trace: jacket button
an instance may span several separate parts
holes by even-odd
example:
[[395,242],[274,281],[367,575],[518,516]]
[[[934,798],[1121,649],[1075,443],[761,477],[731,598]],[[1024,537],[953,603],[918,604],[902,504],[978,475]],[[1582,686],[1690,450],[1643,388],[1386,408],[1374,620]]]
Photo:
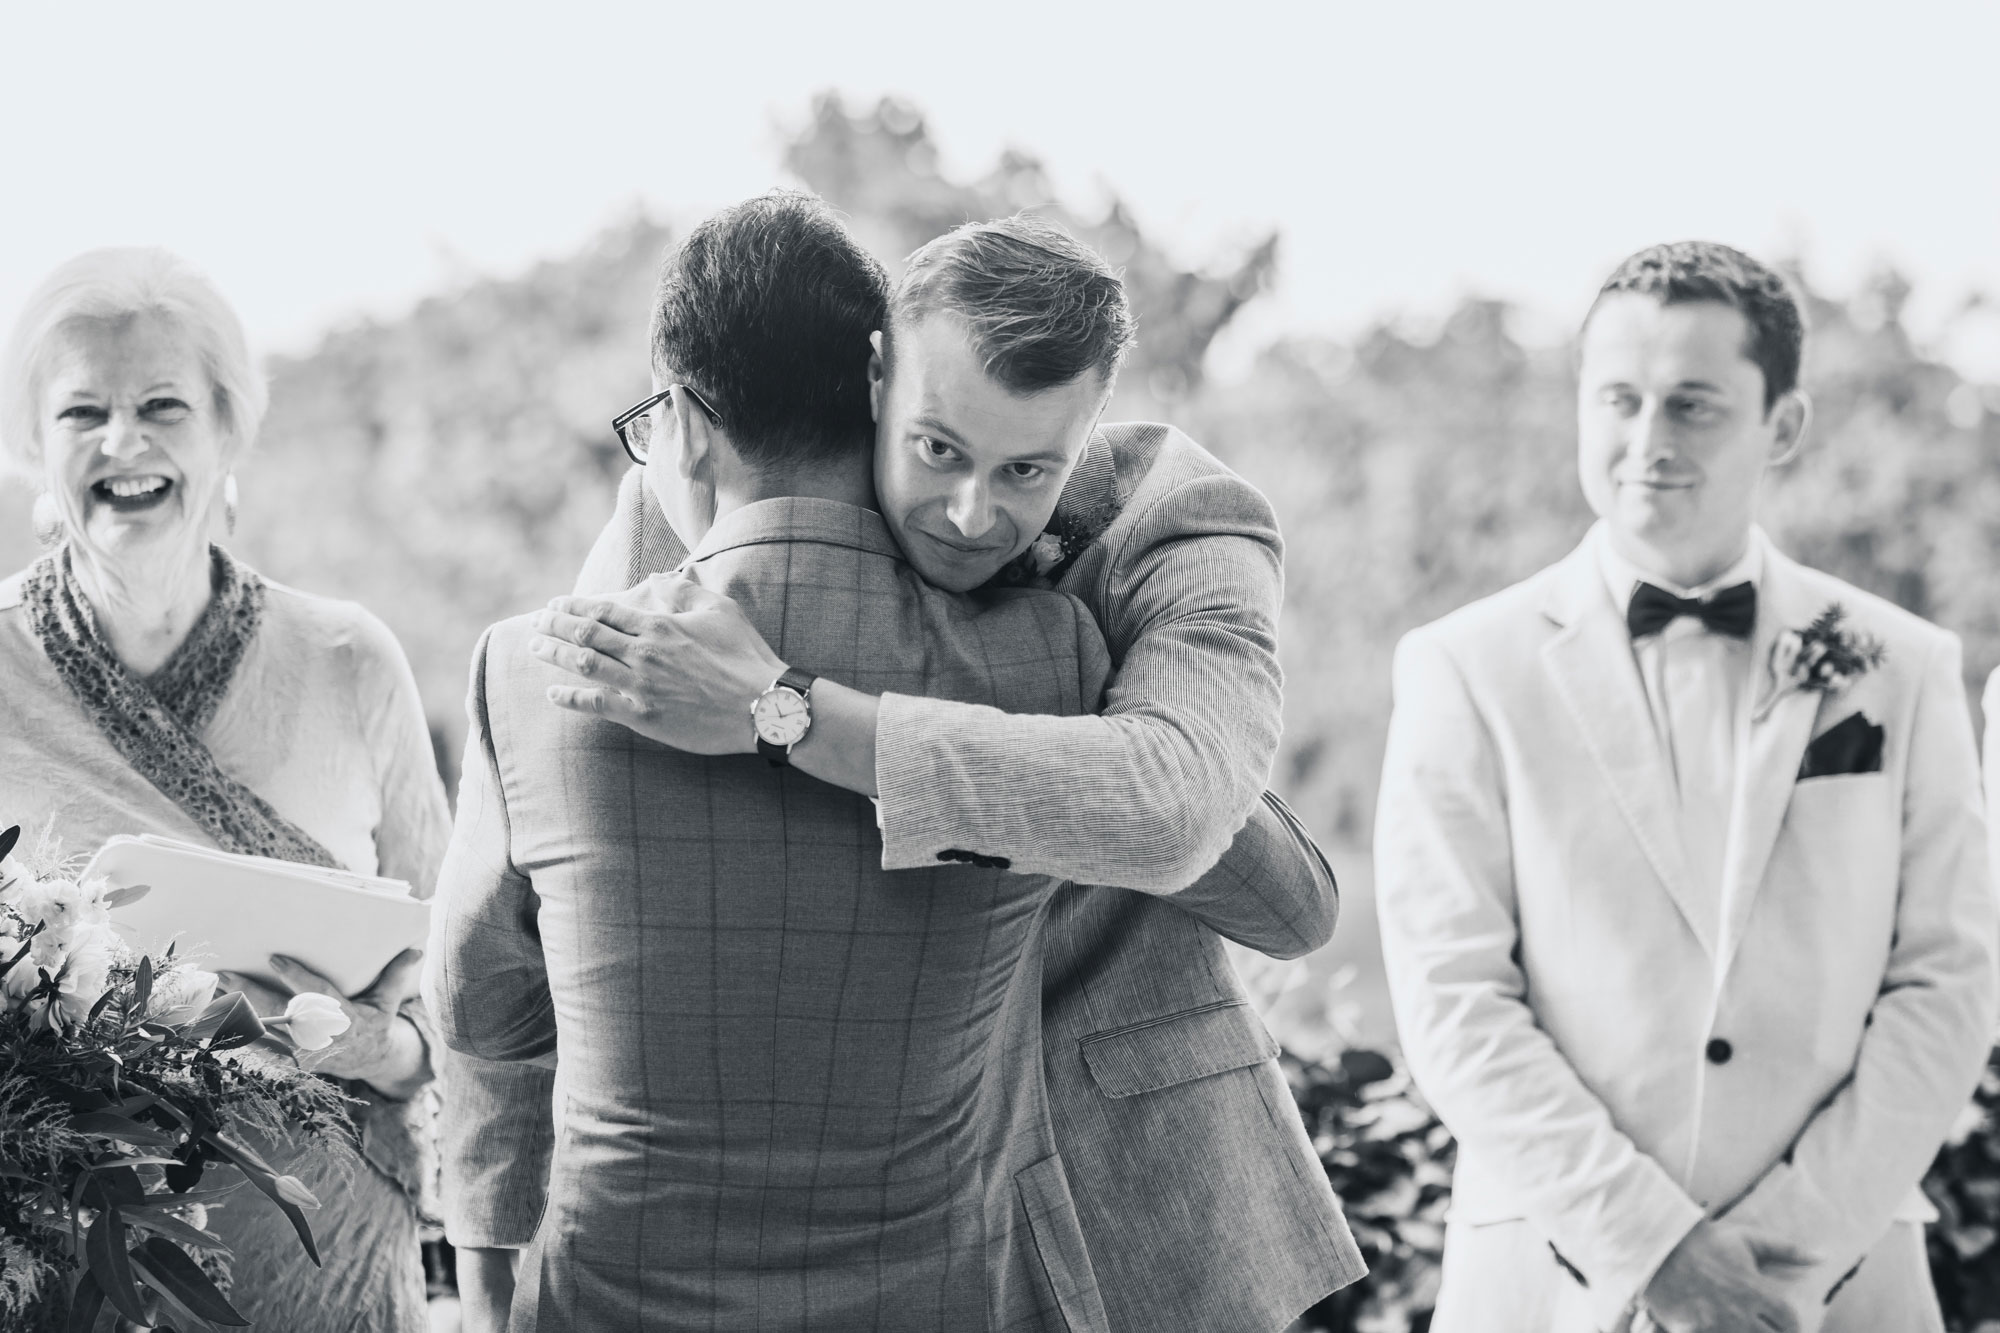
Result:
[[1733,1055],[1733,1047],[1728,1040],[1718,1037],[1710,1040],[1707,1044],[1705,1054],[1709,1062],[1716,1065],[1728,1064]]

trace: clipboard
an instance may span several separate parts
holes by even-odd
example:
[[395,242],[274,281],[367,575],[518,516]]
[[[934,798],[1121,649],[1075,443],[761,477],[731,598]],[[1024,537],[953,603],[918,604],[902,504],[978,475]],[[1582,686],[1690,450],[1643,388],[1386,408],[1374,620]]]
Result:
[[274,981],[268,959],[273,953],[292,956],[326,977],[344,995],[354,994],[372,983],[386,964],[406,947],[424,947],[429,932],[430,904],[411,897],[408,883],[258,856],[240,855],[149,834],[109,838],[84,871],[85,877],[103,875],[114,888],[149,885],[149,892],[110,911],[110,925],[133,949],[158,957],[172,941],[177,955],[209,969],[233,971],[264,982]]

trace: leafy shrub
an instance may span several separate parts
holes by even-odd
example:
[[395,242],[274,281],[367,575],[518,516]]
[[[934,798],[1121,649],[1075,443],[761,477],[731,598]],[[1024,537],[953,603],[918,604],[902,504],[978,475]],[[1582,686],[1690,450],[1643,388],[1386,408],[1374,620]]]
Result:
[[2000,1326],[2000,1181],[2000,1049],[1995,1050],[1973,1099],[1951,1134],[1922,1184],[1941,1216],[1928,1231],[1930,1271],[1952,1333],[1996,1333]]
[[1303,1329],[1361,1333],[1421,1333],[1428,1328],[1439,1281],[1444,1225],[1455,1153],[1454,1140],[1419,1094],[1400,1061],[1380,1052],[1351,1048],[1327,1065],[1285,1055],[1284,1065],[1305,1124],[1370,1270],[1366,1278],[1324,1299],[1300,1321]]
[[[1362,1280],[1328,1297],[1304,1316],[1297,1328],[1335,1333],[1426,1333],[1437,1291],[1455,1145],[1393,1054],[1352,1048],[1325,1065],[1286,1055],[1283,1062],[1305,1124],[1371,1271]],[[2000,1333],[2000,1049],[1996,1049],[1972,1101],[1940,1151],[1922,1186],[1942,1215],[1927,1235],[1932,1276],[1951,1333]]]

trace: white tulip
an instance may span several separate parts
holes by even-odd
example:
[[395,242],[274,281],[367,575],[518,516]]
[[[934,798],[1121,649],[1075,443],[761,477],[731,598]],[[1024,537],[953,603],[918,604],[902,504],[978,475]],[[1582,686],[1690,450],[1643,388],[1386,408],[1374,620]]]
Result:
[[320,993],[302,992],[291,997],[283,1017],[294,1045],[303,1051],[318,1051],[330,1045],[333,1039],[348,1029],[352,1022],[336,999]]

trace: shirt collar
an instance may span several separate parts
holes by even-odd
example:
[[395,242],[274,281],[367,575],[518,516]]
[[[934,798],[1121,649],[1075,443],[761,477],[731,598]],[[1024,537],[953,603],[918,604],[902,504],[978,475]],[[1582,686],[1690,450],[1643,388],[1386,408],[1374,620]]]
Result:
[[818,497],[779,497],[750,503],[719,517],[686,562],[691,565],[731,549],[760,544],[807,542],[846,547],[903,562],[904,558],[882,516],[873,510]]
[[1645,572],[1616,551],[1607,526],[1600,522],[1597,537],[1598,562],[1614,604],[1622,613],[1640,582],[1648,582],[1679,597],[1699,600],[1721,590],[1746,582],[1759,587],[1764,572],[1766,536],[1760,526],[1753,524],[1744,554],[1718,577],[1691,589]]

